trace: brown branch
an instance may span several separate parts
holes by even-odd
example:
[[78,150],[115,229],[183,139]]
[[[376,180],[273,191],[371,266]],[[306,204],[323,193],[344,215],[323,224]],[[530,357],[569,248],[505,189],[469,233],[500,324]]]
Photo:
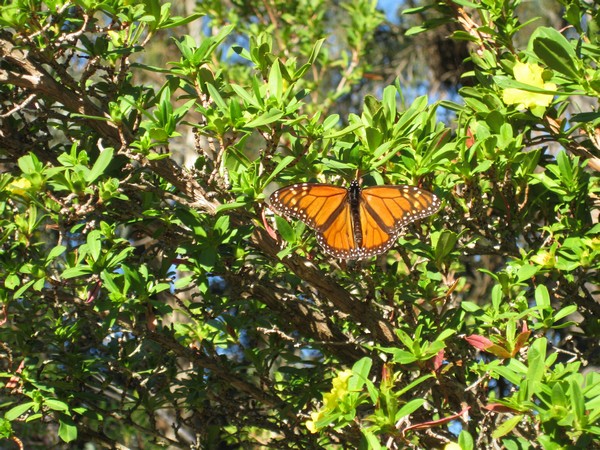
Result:
[[[365,303],[351,296],[349,292],[339,285],[308,260],[295,255],[290,255],[280,261],[294,273],[317,290],[319,294],[332,303],[336,308],[352,317],[355,321],[363,324],[373,335],[373,339],[378,343],[389,344],[397,340],[391,324]],[[265,253],[274,259],[278,259],[277,254],[279,250],[275,242],[269,235],[265,229],[257,227],[252,237],[253,242]]]
[[253,284],[248,291],[266,305],[280,317],[288,320],[293,328],[304,336],[309,336],[316,341],[314,345],[326,348],[347,364],[350,365],[365,355],[351,342],[351,338],[347,336],[332,323],[328,316],[297,299],[290,299],[286,300],[277,295],[275,290],[263,284]]
[[66,86],[68,83],[59,83],[37,62],[33,59],[28,51],[16,47],[8,40],[0,39],[0,56],[11,66],[10,70],[0,70],[0,81],[11,84],[37,94],[45,96],[63,104],[68,111],[83,115],[97,117],[101,120],[88,120],[89,125],[100,134],[119,146],[121,145],[118,138],[118,129],[110,120],[110,116],[82,95],[73,91]]
[[209,370],[216,377],[226,382],[232,387],[243,393],[247,394],[262,404],[276,409],[280,411],[289,411],[288,416],[295,419],[296,416],[289,409],[285,407],[285,403],[281,400],[268,394],[258,387],[236,376],[235,373],[216,361],[194,349],[183,346],[173,338],[164,334],[150,331],[146,331],[145,336],[157,343],[164,349],[173,351],[178,356],[193,362],[197,366]]
[[0,38],[0,57],[8,63],[9,69],[0,69],[0,82],[12,84],[38,96],[43,96],[55,102],[62,104],[67,112],[88,116],[82,120],[103,138],[109,141],[111,146],[122,149],[121,152],[132,158],[170,183],[195,202],[191,206],[196,207],[211,215],[215,214],[218,203],[207,199],[203,189],[195,179],[185,172],[172,159],[149,160],[140,154],[127,151],[127,147],[134,139],[134,133],[123,125],[118,126],[111,122],[109,113],[97,106],[83,92],[74,90],[68,87],[76,84],[73,80],[58,82],[28,51],[15,47],[10,41]]

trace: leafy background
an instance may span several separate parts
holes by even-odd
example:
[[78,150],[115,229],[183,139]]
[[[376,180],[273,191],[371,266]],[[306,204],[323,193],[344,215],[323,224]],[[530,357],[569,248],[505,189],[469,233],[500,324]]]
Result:
[[[0,12],[1,92],[0,259],[1,436],[7,448],[360,448],[581,448],[599,445],[600,383],[598,372],[598,253],[600,249],[598,218],[598,8],[590,2],[416,2],[397,12],[389,3],[302,1],[163,3],[159,1],[3,1]],[[410,226],[388,254],[358,263],[327,258],[303,224],[273,216],[265,199],[278,186],[307,180],[346,185],[361,170],[364,184],[412,184],[432,190],[444,201],[437,215]]]

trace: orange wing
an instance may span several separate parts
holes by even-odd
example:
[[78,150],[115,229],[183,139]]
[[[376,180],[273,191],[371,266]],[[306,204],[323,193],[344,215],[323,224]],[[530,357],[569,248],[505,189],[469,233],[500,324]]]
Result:
[[344,259],[364,259],[384,252],[390,248],[398,237],[400,229],[406,224],[434,213],[439,206],[439,200],[433,194],[412,186],[379,186],[360,189],[356,181],[351,184],[349,189],[326,184],[310,183],[297,184],[280,189],[272,194],[270,198],[271,204],[280,214],[300,219],[316,231],[317,242],[332,256]]
[[416,187],[399,185],[397,186],[376,186],[363,189],[361,193],[359,206],[362,237],[360,248],[362,254],[361,259],[373,256],[387,251],[393,244],[399,235],[402,228],[409,223],[428,216],[436,212],[440,205],[440,201],[434,194]]
[[326,184],[314,183],[301,183],[282,188],[274,192],[270,197],[271,206],[280,214],[299,219],[306,223],[308,226],[318,231],[322,231],[329,227],[329,220],[337,214],[339,210],[344,208],[347,204],[346,199],[348,192],[346,188]]
[[332,185],[315,183],[303,183],[284,187],[274,192],[270,197],[271,206],[279,213],[286,216],[300,219],[316,231],[317,240],[327,253],[339,258],[354,259],[351,254],[357,247],[355,240],[351,215],[350,205],[348,201],[348,189]]

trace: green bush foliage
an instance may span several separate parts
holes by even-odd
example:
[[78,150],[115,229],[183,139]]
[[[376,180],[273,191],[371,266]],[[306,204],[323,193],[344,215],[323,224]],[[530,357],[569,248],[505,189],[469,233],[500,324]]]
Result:
[[[88,443],[111,448],[499,448],[592,448],[600,445],[599,302],[600,228],[598,224],[600,55],[598,6],[584,0],[554,2],[562,13],[562,28],[525,20],[518,13],[519,2],[500,1],[423,3],[403,15],[414,40],[452,23],[452,40],[470,49],[459,92],[440,102],[419,94],[424,87],[383,78],[378,36],[390,26],[373,0],[329,3],[324,1],[200,2],[195,14],[176,16],[175,6],[158,0],[3,1],[0,11],[0,155],[0,353],[0,441],[18,448],[74,448]],[[388,253],[363,261],[339,261],[326,256],[305,224],[275,216],[268,207],[268,195],[280,186],[305,181],[347,185],[359,172],[364,185],[409,184],[432,190],[443,202],[437,214],[409,226]]]

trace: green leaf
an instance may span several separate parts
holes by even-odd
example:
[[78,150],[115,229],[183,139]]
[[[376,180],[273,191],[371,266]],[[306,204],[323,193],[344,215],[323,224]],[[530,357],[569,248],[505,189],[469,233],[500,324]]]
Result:
[[[366,442],[361,442],[361,447],[360,445],[359,450],[366,448],[370,450],[381,450],[389,448],[381,445],[379,436],[371,432],[366,429],[362,429],[361,431],[364,437]],[[364,447],[365,443],[367,447]]]
[[277,109],[272,109],[262,114],[258,117],[245,124],[245,127],[250,128],[256,128],[275,122],[283,116],[283,112]]
[[230,202],[232,203],[227,203],[219,205],[216,209],[216,213],[221,213],[225,211],[237,209],[244,207],[246,207],[248,204],[244,202]]
[[18,165],[21,170],[24,174],[28,174],[39,173],[43,171],[43,166],[36,156],[30,153],[30,154],[23,156],[18,159]]
[[93,230],[88,234],[86,242],[88,247],[89,254],[94,262],[97,262],[100,256],[102,248],[102,236],[100,230]]
[[525,416],[523,415],[515,415],[505,421],[501,424],[493,431],[492,436],[494,439],[498,439],[508,434],[522,421]]
[[296,235],[293,228],[288,221],[281,217],[275,215],[275,223],[276,221],[277,230],[281,236],[284,241],[292,243],[296,242]]
[[404,385],[401,389],[397,390],[397,395],[399,396],[411,391],[417,386],[427,380],[434,377],[434,373],[429,373],[429,374],[421,376],[414,380],[413,380],[405,386]]
[[66,251],[66,247],[62,245],[58,245],[51,249],[50,251],[46,257],[46,262],[49,262],[53,260],[60,255]]
[[327,131],[333,128],[339,123],[340,119],[340,118],[339,114],[332,114],[325,119],[322,124],[323,131]]
[[239,97],[243,99],[246,103],[246,104],[251,105],[257,108],[260,108],[261,104],[257,100],[257,99],[250,94],[250,93],[240,86],[236,84],[230,84],[231,87]]
[[563,318],[568,316],[578,311],[576,310],[578,309],[576,305],[568,305],[557,312],[554,316],[554,321],[556,322],[562,319]]
[[295,160],[297,159],[289,154],[288,156],[286,156],[281,160],[273,171],[268,177],[265,182],[265,185],[269,184],[279,173]]
[[417,398],[410,401],[406,404],[396,413],[395,418],[396,422],[402,418],[407,416],[411,414],[418,409],[425,403],[425,399]]
[[550,307],[550,298],[548,290],[545,285],[540,284],[536,288],[535,293],[535,297],[536,303],[538,307],[543,308]]
[[407,351],[402,350],[398,349],[394,349],[394,351],[392,351],[393,361],[402,364],[409,364],[415,362],[417,359],[415,355],[414,354]]
[[455,334],[456,334],[456,330],[447,328],[449,329],[447,329],[444,330],[437,336],[436,341],[444,341]]
[[526,379],[527,390],[526,397],[528,399],[532,399],[535,394],[539,392],[540,387],[540,383],[543,378],[545,371],[545,361],[547,344],[547,340],[544,338],[539,338],[534,341],[529,350],[527,356],[528,369]]
[[480,311],[482,310],[480,306],[475,303],[467,301],[462,301],[460,307],[461,305],[461,308],[468,312],[473,312]]
[[585,422],[585,408],[585,400],[581,390],[580,386],[575,378],[571,378],[570,383],[570,394],[572,410],[574,411],[577,422],[582,426]]
[[206,84],[208,90],[211,98],[220,110],[225,112],[229,109],[226,103],[223,98],[219,92],[213,84]]
[[13,273],[6,276],[5,281],[4,279],[4,284],[7,289],[12,290],[20,284],[20,280],[19,276]]
[[458,441],[459,446],[460,444],[461,450],[473,450],[474,448],[474,442],[473,438],[470,433],[469,434],[466,430],[462,430],[459,436]]
[[398,92],[394,86],[387,86],[384,90],[382,98],[382,102],[386,123],[389,129],[392,129],[396,118],[397,110],[397,100],[396,100]]
[[517,272],[517,279],[519,283],[523,282],[523,281],[532,279],[535,274],[539,271],[539,267],[529,264],[523,264],[525,265],[521,266]]
[[116,294],[121,294],[122,290],[119,286],[114,280],[120,275],[118,275],[111,273],[106,270],[101,270],[100,276],[102,280],[104,285],[108,291],[108,292]]
[[194,277],[190,276],[187,276],[183,277],[177,278],[174,284],[175,289],[182,289],[187,288],[193,284]]
[[7,411],[4,415],[4,418],[10,421],[12,421],[16,419],[25,413],[36,405],[36,402],[26,402],[16,406]]
[[128,256],[134,252],[134,247],[126,247],[117,253],[113,252],[109,253],[106,262],[106,267],[112,270],[116,269]]
[[294,75],[294,79],[301,79],[304,75],[310,68],[313,65],[317,58],[325,38],[322,38],[317,41],[313,47],[308,59],[307,63],[302,65],[296,72]]
[[567,405],[567,398],[562,388],[561,384],[557,383],[552,387],[551,398],[553,407],[559,406],[566,407]]
[[180,17],[178,16],[170,18],[167,22],[162,22],[160,26],[156,29],[164,29],[180,27],[187,24],[192,22],[199,18],[203,17],[205,15],[201,13],[194,13],[185,17]]
[[74,421],[70,418],[63,415],[59,420],[59,427],[58,434],[61,439],[65,442],[71,442],[77,439],[78,431],[77,433],[77,428]]
[[278,102],[282,100],[283,90],[283,81],[281,72],[280,63],[277,58],[272,65],[271,68],[268,79],[268,84],[269,92],[270,96],[276,98]]
[[13,298],[15,299],[19,299],[23,293],[37,281],[36,279],[31,279],[33,280],[30,280],[26,283],[13,294]]
[[64,270],[61,275],[61,279],[68,279],[86,275],[89,275],[93,273],[92,268],[88,265],[80,265],[82,266],[71,267]]
[[112,148],[106,148],[101,152],[93,166],[90,171],[86,174],[85,179],[88,183],[92,183],[99,177],[102,175],[112,160],[114,152]]
[[352,371],[356,376],[349,379],[348,389],[352,391],[357,391],[361,389],[365,382],[365,380],[368,380],[370,371],[372,366],[372,362],[371,358],[367,357],[363,357],[353,365]]
[[337,139],[352,133],[358,129],[363,128],[364,124],[357,122],[355,122],[350,124],[342,130],[334,131],[325,134],[324,137],[326,139]]
[[409,125],[413,123],[418,115],[425,111],[427,106],[428,98],[427,96],[420,96],[415,99],[411,104],[409,108],[403,113],[397,123],[395,124],[394,129],[399,131],[406,129]]
[[575,69],[579,66],[578,59],[572,46],[569,42],[560,32],[553,28],[547,27],[538,27],[534,32],[530,40],[534,52],[538,58],[546,64],[550,68],[573,79],[578,81],[580,77],[579,72]]
[[435,243],[432,235],[432,243],[435,247],[435,255],[436,261],[440,262],[444,260],[444,258],[450,254],[456,245],[458,241],[458,235],[452,231],[448,230],[444,230],[439,234]]
[[503,377],[513,384],[518,385],[520,384],[527,371],[527,367],[522,364],[514,359],[510,359],[508,366],[497,366],[493,367],[492,371],[498,375]]
[[50,409],[56,411],[68,411],[69,409],[68,405],[64,402],[56,399],[50,399],[52,398],[44,400],[44,405],[48,407]]

